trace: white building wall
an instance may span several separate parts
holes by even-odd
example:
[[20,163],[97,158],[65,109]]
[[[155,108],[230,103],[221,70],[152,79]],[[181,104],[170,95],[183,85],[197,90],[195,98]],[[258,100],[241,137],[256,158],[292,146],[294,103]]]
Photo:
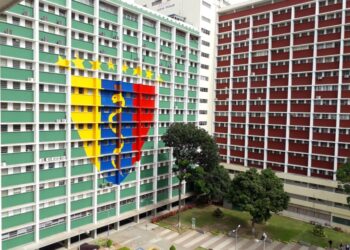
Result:
[[184,21],[198,28],[201,33],[201,53],[200,58],[201,68],[199,72],[200,78],[199,85],[200,89],[199,94],[199,123],[201,127],[205,129],[211,134],[213,133],[214,96],[215,76],[216,61],[215,51],[216,42],[217,12],[218,8],[226,6],[229,4],[229,0],[149,0],[135,0],[135,2],[143,6],[159,12],[165,15],[174,15],[174,14],[180,18],[184,18]]

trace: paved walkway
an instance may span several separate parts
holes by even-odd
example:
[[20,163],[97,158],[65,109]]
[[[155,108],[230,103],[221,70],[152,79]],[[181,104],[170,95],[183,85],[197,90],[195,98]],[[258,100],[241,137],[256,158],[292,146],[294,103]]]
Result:
[[[215,236],[210,233],[202,233],[192,230],[186,232],[182,234],[158,226],[154,224],[144,222],[135,226],[129,228],[125,230],[114,233],[110,235],[111,239],[121,244],[134,249],[141,247],[146,250],[156,247],[162,250],[168,250],[171,245],[175,245],[177,250],[193,250],[200,246],[208,249],[219,250],[235,250],[235,238],[222,235]],[[298,244],[285,244],[276,241],[271,243],[266,242],[265,250],[321,250],[322,248],[302,246]],[[239,238],[237,242],[237,249],[246,250],[263,250],[263,242],[257,241],[251,239]]]
[[[210,233],[203,233],[192,230],[187,231],[181,234],[148,222],[142,222],[144,223],[130,225],[126,228],[119,231],[111,230],[110,233],[109,238],[123,246],[127,246],[133,250],[138,249],[148,250],[155,247],[161,250],[169,250],[170,246],[174,245],[177,250],[193,250],[199,247],[215,250],[235,250],[235,238],[224,235],[215,236]],[[268,250],[321,250],[324,248],[302,246],[298,244],[286,244],[275,241],[271,243],[266,242],[265,249]],[[263,243],[252,239],[238,238],[237,245],[237,250],[263,250]],[[78,244],[71,245],[71,250],[76,250]],[[100,237],[106,237],[106,234],[97,236]],[[87,239],[86,242],[90,241],[92,243],[93,241]]]

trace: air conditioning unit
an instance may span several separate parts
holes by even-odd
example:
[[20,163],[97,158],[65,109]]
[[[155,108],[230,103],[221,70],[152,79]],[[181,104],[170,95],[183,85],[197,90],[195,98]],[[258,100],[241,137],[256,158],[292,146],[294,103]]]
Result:
[[67,119],[62,119],[62,123],[63,121],[65,124],[66,120]]
[[23,10],[22,15],[27,16],[28,16],[29,12],[28,14],[28,11],[24,11]]
[[108,182],[107,185],[108,187],[112,187],[114,185],[110,182]]
[[106,184],[103,183],[99,184],[100,189],[101,188],[104,188],[106,186],[104,185]]
[[63,24],[62,21],[58,20],[57,19],[56,24],[62,25]]
[[60,40],[55,42],[57,43],[55,44],[61,45],[62,43],[62,41]]
[[28,78],[27,81],[30,82],[34,82],[34,78]]
[[184,54],[182,54],[181,57],[185,58],[186,55]]
[[251,75],[254,76],[255,76],[255,72],[252,72]]
[[52,159],[48,157],[44,159],[46,160],[44,161],[50,161]]
[[345,78],[349,78],[350,76],[350,75],[346,74],[344,76]]
[[317,79],[319,79],[319,80],[323,79],[323,76],[318,76]]
[[321,96],[316,96],[316,99],[321,99]]
[[99,32],[99,35],[104,36],[105,35],[104,32]]

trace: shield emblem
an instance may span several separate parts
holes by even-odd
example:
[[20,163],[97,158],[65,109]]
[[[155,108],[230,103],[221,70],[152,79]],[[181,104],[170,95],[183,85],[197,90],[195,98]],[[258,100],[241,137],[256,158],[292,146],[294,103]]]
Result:
[[84,151],[98,171],[115,170],[113,171],[108,171],[107,181],[114,184],[120,184],[134,168],[136,163],[140,161],[143,145],[147,139],[148,134],[154,123],[155,99],[155,87],[141,84],[136,84],[119,81],[105,80],[94,78],[76,76],[72,76],[72,93],[71,97],[72,107],[72,119],[73,123],[78,124],[84,123],[93,124],[92,129],[88,130],[79,128],[85,126],[78,126],[78,132],[80,139],[84,141],[88,140],[93,143],[84,144]]

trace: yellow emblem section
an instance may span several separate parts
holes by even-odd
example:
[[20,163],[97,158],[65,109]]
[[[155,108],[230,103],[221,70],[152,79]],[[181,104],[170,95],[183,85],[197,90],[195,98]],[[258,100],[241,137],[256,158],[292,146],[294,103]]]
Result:
[[88,157],[92,159],[93,163],[99,172],[100,168],[100,163],[98,157],[100,153],[100,146],[98,142],[100,138],[101,133],[99,127],[99,123],[101,120],[101,115],[98,110],[99,106],[101,102],[101,98],[99,93],[99,89],[101,89],[101,80],[96,78],[92,78],[77,76],[72,76],[71,80],[72,82],[71,104],[72,106],[71,116],[73,124],[93,124],[93,129],[78,129],[79,137],[84,141],[93,141],[93,143],[88,144],[84,142],[84,149]]

